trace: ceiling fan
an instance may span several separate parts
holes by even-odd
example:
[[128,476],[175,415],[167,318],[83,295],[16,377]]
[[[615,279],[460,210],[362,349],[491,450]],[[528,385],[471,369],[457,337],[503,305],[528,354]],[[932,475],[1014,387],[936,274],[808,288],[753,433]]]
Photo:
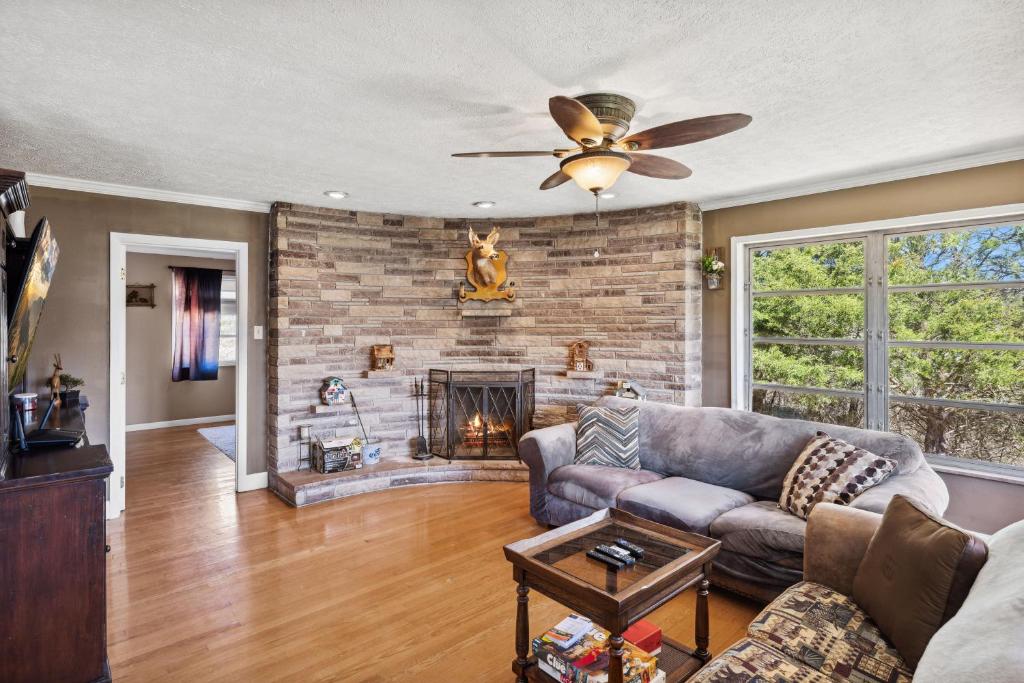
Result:
[[738,130],[748,125],[752,119],[749,115],[737,113],[702,117],[665,124],[624,137],[636,109],[635,103],[627,97],[610,93],[593,93],[574,98],[559,96],[549,99],[549,112],[562,131],[579,146],[549,151],[509,151],[458,153],[453,157],[507,157],[552,156],[562,159],[559,170],[540,183],[540,190],[552,189],[572,179],[584,190],[597,194],[611,187],[624,171],[655,178],[684,179],[693,173],[688,167],[670,158],[639,152],[694,143]]

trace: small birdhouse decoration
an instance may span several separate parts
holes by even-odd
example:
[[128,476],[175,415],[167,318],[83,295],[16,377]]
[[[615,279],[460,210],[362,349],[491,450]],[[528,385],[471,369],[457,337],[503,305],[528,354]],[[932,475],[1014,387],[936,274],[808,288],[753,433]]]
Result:
[[320,389],[320,395],[321,401],[324,405],[331,406],[339,405],[345,402],[347,394],[347,390],[341,378],[337,377],[328,377],[323,382]]
[[371,349],[371,369],[375,371],[385,371],[392,370],[395,358],[393,347],[392,345],[373,345]]
[[570,347],[570,368],[579,372],[589,372],[593,370],[593,364],[588,358],[589,342],[585,341],[580,341],[573,343]]

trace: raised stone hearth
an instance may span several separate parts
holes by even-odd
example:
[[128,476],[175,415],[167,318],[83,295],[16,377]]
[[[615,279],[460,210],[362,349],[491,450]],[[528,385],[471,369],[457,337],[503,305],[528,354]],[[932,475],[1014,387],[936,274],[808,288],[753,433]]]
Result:
[[295,471],[279,474],[274,489],[276,493],[290,503],[299,507],[327,500],[396,487],[429,484],[471,481],[528,481],[528,467],[517,461],[448,461],[437,457],[425,462],[410,459],[388,461],[354,470],[332,474],[321,474],[309,471]]
[[[413,471],[416,477],[470,477],[456,465],[424,464],[411,461],[417,429],[414,378],[426,379],[429,370],[536,369],[534,428],[575,419],[575,406],[613,392],[620,380],[633,379],[648,390],[648,398],[688,405],[700,405],[701,222],[699,208],[685,203],[604,213],[596,226],[593,214],[490,221],[372,214],[278,203],[271,215],[271,292],[268,342],[270,399],[268,465],[271,487],[293,502],[345,495],[363,486],[380,488],[406,476],[327,475],[363,484],[336,483],[299,469],[299,425],[309,425],[313,436],[351,438],[361,433],[350,405],[319,409],[317,391],[324,376],[339,375],[356,397],[366,430],[383,445],[381,471]],[[469,227],[484,235],[495,225],[501,232],[498,248],[508,253],[507,276],[516,283],[516,300],[459,303],[457,293],[465,279]],[[567,376],[570,344],[587,339],[595,375],[584,377]],[[371,345],[392,344],[395,356],[393,376],[368,375]]]

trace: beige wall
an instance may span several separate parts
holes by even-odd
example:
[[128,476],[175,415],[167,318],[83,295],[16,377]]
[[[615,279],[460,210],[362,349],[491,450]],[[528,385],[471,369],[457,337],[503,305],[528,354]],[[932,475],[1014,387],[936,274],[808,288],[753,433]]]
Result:
[[[43,188],[31,188],[32,205],[26,222],[31,228],[43,214],[50,219],[61,253],[30,361],[27,380],[35,391],[49,372],[51,355],[61,352],[65,370],[86,380],[83,390],[92,404],[87,412],[87,427],[92,443],[109,443],[109,232],[175,236],[249,242],[249,324],[266,326],[268,222],[264,214]],[[248,473],[266,471],[266,357],[264,341],[254,341],[250,330],[247,334],[249,364],[248,373]]]
[[[1024,160],[777,201],[704,212],[704,249],[718,249],[731,273],[730,237],[860,222],[1024,202]],[[950,474],[942,474],[953,498],[947,515],[955,522],[982,532],[991,532],[1013,521],[1024,518],[1024,490],[1021,486]],[[730,282],[726,276],[723,289],[703,292],[703,406],[730,406]]]
[[156,284],[154,299],[157,307],[128,307],[126,313],[126,331],[127,351],[126,424],[131,425],[203,417],[230,415],[235,413],[235,366],[220,366],[217,380],[171,382],[172,335],[172,278],[169,266],[204,268],[234,271],[234,261],[170,256],[166,255],[129,253],[127,259],[127,283]]

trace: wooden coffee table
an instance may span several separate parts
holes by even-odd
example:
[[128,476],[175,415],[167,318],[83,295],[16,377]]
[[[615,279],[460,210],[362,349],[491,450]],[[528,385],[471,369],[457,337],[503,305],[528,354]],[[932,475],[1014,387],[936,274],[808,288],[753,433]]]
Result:
[[[697,586],[697,606],[695,622],[695,650],[663,636],[663,648],[658,658],[658,668],[666,672],[667,683],[685,681],[710,659],[708,599],[711,562],[719,550],[721,542],[699,535],[682,531],[612,508],[599,511],[586,518],[535,537],[504,546],[505,557],[514,565],[513,575],[517,585],[516,658],[511,665],[519,683],[550,683],[555,680],[539,669],[535,657],[530,654],[531,635],[528,612],[529,589],[534,589],[593,621],[610,632],[609,683],[623,683],[623,632],[632,624],[687,589]],[[634,567],[616,571],[586,556],[586,552],[603,543],[611,544],[618,537],[645,548],[645,555]]]

